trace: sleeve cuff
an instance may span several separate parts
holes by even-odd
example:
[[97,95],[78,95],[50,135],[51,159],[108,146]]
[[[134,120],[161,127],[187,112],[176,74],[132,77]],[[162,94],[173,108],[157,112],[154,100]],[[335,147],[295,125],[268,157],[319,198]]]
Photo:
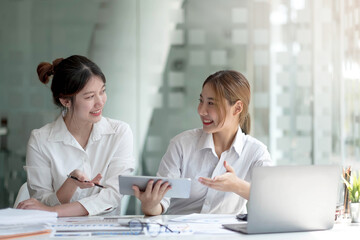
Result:
[[170,198],[163,198],[160,202],[160,203],[162,206],[163,210],[162,214],[166,213],[169,207],[170,203]]
[[[113,204],[108,204],[103,201],[98,201],[100,200],[96,199],[95,200],[96,196],[92,196],[85,198],[78,200],[78,202],[88,211],[89,215],[89,216],[103,214],[110,212],[117,208],[112,205]],[[120,200],[117,207],[120,207]]]

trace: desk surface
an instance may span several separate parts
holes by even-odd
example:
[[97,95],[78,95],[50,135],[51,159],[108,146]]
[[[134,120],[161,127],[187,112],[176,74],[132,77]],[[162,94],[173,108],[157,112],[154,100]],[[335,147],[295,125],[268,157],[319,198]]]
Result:
[[[358,239],[360,236],[360,224],[348,223],[335,223],[334,227],[330,230],[320,231],[298,232],[286,233],[258,234],[248,235],[239,233],[225,234],[197,234],[195,233],[191,235],[174,235],[170,236],[166,235],[160,235],[155,238],[162,239],[175,239],[198,240],[207,240],[230,239],[258,239],[260,240],[265,239],[269,240],[274,239],[282,239],[303,240],[310,239],[314,240],[332,239],[337,240],[354,239]],[[111,237],[107,236],[103,237],[95,236],[97,237],[80,237],[76,238],[76,239],[125,239],[133,240],[142,239],[148,239],[152,237],[141,235],[120,235],[122,236]],[[20,238],[29,240],[36,239],[75,239],[74,238],[65,237],[35,236],[37,237]],[[151,220],[161,220],[165,223],[171,219],[180,216],[168,215],[164,215],[162,216],[152,217]],[[144,216],[125,216],[128,217],[141,218]]]

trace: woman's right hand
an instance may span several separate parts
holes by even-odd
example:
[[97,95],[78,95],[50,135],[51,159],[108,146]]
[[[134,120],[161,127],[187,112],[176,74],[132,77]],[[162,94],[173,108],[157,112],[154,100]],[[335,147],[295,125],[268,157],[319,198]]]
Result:
[[[101,174],[97,174],[95,178],[93,180],[89,181],[87,176],[81,171],[77,169],[74,169],[69,175],[69,176],[58,190],[57,189],[56,195],[60,203],[65,204],[65,203],[69,203],[71,199],[78,187],[82,189],[94,187],[96,182],[98,185],[101,178],[102,178]],[[78,180],[71,178],[70,176],[77,178]]]
[[102,177],[101,174],[98,174],[90,181],[86,174],[81,171],[77,169],[74,169],[69,175],[77,178],[79,180],[71,179],[73,180],[72,182],[78,187],[82,189],[94,187],[95,186],[94,183],[99,184]]
[[138,186],[135,185],[131,188],[134,190],[134,194],[136,198],[138,198],[141,202],[141,206],[142,210],[145,215],[150,215],[152,216],[161,214],[163,210],[161,205],[160,202],[167,192],[167,191],[171,189],[171,187],[168,182],[163,183],[162,180],[158,180],[154,186],[154,180],[150,180],[148,183],[146,188],[144,192],[141,192]]

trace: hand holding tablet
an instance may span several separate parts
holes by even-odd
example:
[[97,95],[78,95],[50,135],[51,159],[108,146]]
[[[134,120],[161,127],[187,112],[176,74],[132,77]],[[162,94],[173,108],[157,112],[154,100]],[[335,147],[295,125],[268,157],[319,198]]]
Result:
[[165,197],[176,198],[190,198],[191,182],[191,178],[169,178],[149,176],[127,176],[119,175],[119,188],[120,194],[127,195],[134,195],[134,191],[131,186],[135,185],[138,186],[141,191],[144,191],[146,187],[149,180],[154,180],[154,185],[158,180],[162,180],[163,183],[170,182],[171,188],[165,195]]

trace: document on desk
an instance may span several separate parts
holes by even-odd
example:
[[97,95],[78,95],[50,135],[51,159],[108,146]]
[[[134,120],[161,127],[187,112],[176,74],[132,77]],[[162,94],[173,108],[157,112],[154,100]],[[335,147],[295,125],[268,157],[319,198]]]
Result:
[[4,209],[0,209],[0,239],[7,239],[23,237],[42,235],[47,234],[51,234],[52,230],[48,223],[53,223],[57,221],[57,214],[53,212],[42,211],[38,210],[29,210],[19,209],[8,208]]
[[54,230],[56,231],[54,235],[55,237],[58,236],[64,237],[65,236],[91,236],[101,232],[113,235],[127,235],[131,234],[130,230],[127,224],[129,220],[128,218],[122,220],[122,218],[106,218],[99,216],[90,216],[88,217],[77,217],[59,218],[57,223],[51,225]]
[[30,225],[24,224],[26,225],[20,225],[16,224],[18,225],[0,225],[0,240],[3,239],[10,239],[24,237],[38,236],[40,235],[51,234],[52,230],[48,225],[40,224]]
[[[120,217],[111,217],[91,216],[89,217],[77,217],[59,218],[57,224],[52,224],[51,227],[55,230],[52,236],[55,237],[66,237],[70,238],[79,237],[104,236],[132,235],[133,235],[129,227],[128,222],[133,219],[138,219],[138,218],[122,216]],[[170,228],[173,232],[166,231],[166,228],[162,228],[158,235],[188,235],[193,233],[192,228],[191,230],[187,224],[179,223],[173,223]],[[144,235],[144,232],[140,233]]]
[[[85,216],[82,216],[78,217],[64,217],[58,218],[57,224],[93,224],[102,223],[100,224],[107,223],[120,223],[125,224],[127,223],[135,217],[131,216]],[[138,217],[142,219],[142,215]]]
[[240,222],[236,219],[236,215],[230,214],[199,214],[195,213],[193,214],[185,215],[183,216],[171,219],[170,221],[176,222],[191,223],[222,223],[220,224],[229,223],[238,223]]
[[171,222],[178,223],[184,223],[188,224],[190,228],[194,230],[194,234],[227,234],[232,235],[237,233],[224,229],[221,224],[236,223],[242,223],[237,220],[235,215],[231,214],[191,214],[189,215],[182,216],[172,219],[168,220]]
[[57,214],[56,212],[52,212],[36,210],[27,210],[21,209],[8,208],[4,209],[0,209],[0,225],[26,224],[35,224],[48,223],[52,223],[57,221]]

